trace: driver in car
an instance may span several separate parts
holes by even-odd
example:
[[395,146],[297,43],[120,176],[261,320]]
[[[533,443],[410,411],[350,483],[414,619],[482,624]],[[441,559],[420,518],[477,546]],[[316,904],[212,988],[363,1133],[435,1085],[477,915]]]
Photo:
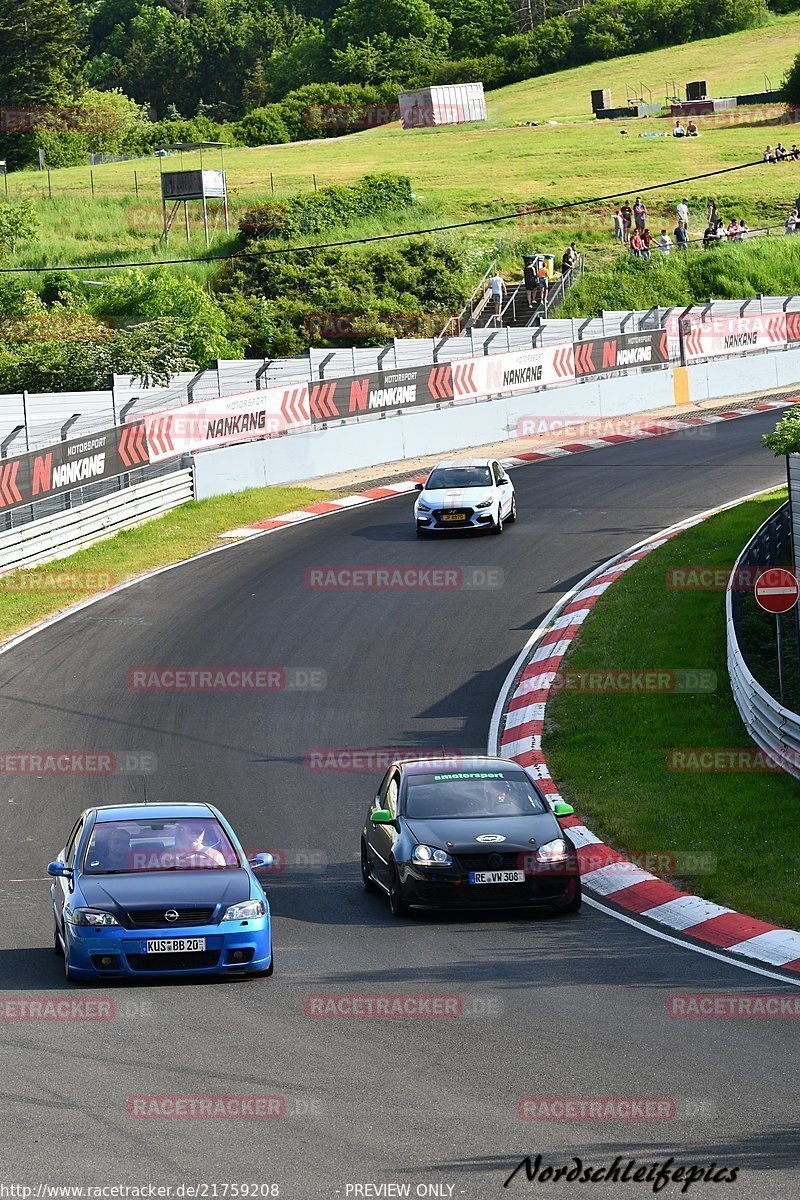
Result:
[[493,816],[513,815],[509,784],[505,781],[497,781],[485,784],[485,792],[487,804]]
[[205,827],[200,823],[182,822],[176,826],[176,851],[179,859],[192,858],[200,866],[212,864],[225,867],[226,863],[224,856],[218,849],[204,845]]

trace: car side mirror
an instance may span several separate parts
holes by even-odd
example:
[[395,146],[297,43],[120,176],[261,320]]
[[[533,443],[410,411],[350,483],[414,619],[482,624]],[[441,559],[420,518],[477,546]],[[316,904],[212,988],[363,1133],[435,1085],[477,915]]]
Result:
[[510,481],[507,476],[501,476],[499,482],[502,485],[509,483]]
[[415,486],[414,490],[419,492],[423,491],[425,487],[425,483],[421,483],[417,482]]
[[566,802],[559,800],[553,806],[553,812],[556,817],[564,817],[574,815],[574,810],[573,806]]
[[388,809],[382,809],[378,808],[370,814],[370,821],[374,824],[394,824],[394,818]]
[[57,860],[48,864],[47,871],[48,875],[54,877],[72,877],[72,868],[67,866],[63,861]]
[[251,868],[255,869],[272,867],[275,861],[273,855],[269,853],[258,853],[248,860]]

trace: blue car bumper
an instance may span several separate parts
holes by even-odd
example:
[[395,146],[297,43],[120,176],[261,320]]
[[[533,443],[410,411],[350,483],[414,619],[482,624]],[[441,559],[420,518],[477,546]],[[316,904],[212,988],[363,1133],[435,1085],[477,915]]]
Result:
[[[65,936],[68,946],[70,972],[76,979],[95,979],[120,977],[189,976],[216,974],[253,974],[267,971],[271,965],[272,953],[270,919],[268,914],[263,917],[244,921],[232,921],[206,926],[128,930],[118,926],[92,927],[65,924]],[[205,949],[161,952],[149,952],[147,942],[205,938]]]

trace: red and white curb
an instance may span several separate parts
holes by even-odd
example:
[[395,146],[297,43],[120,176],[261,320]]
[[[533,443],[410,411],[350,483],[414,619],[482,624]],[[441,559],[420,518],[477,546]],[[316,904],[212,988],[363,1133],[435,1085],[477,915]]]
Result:
[[[800,932],[788,930],[687,893],[630,862],[594,835],[576,816],[559,819],[577,848],[583,887],[599,899],[697,942],[766,965],[800,973]],[[515,760],[532,770],[551,805],[562,799],[552,778],[541,745],[545,711],[553,681],[572,642],[599,599],[612,584],[649,553],[682,532],[708,518],[754,497],[747,496],[676,524],[612,558],[582,580],[557,603],[531,637],[512,669],[494,711],[488,753]]]
[[[596,438],[586,438],[519,454],[499,460],[507,469],[536,462],[644,439],[669,436],[698,427],[766,411],[788,407],[798,401],[782,399],[762,402],[745,407],[678,419],[662,419],[640,425],[632,418],[608,419],[613,423],[623,427],[630,423],[630,429],[626,432],[615,433]],[[427,473],[411,479],[396,482],[337,499],[321,500],[306,507],[231,530],[219,535],[223,539],[242,539],[307,521],[344,509],[374,502],[413,491],[417,483],[427,480]]]

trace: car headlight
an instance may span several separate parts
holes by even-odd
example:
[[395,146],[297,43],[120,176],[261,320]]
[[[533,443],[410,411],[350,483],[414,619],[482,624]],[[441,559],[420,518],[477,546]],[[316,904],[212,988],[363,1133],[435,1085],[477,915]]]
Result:
[[569,847],[564,839],[560,838],[551,841],[541,846],[536,853],[536,857],[539,862],[550,864],[565,861],[569,856]]
[[266,912],[266,906],[262,900],[257,899],[244,902],[238,903],[231,906],[224,912],[222,920],[245,920],[264,916]]
[[491,498],[474,506],[477,509],[483,509],[491,507],[494,501]]
[[434,865],[449,866],[453,866],[453,861],[450,855],[440,849],[422,844],[416,846],[412,853],[411,859],[414,864],[422,866]]
[[99,926],[116,926],[120,924],[110,912],[89,908],[78,908],[70,911],[65,911],[65,918],[71,923],[77,925],[98,927]]
[[418,511],[430,512],[430,506],[421,500],[417,500],[417,507]]

